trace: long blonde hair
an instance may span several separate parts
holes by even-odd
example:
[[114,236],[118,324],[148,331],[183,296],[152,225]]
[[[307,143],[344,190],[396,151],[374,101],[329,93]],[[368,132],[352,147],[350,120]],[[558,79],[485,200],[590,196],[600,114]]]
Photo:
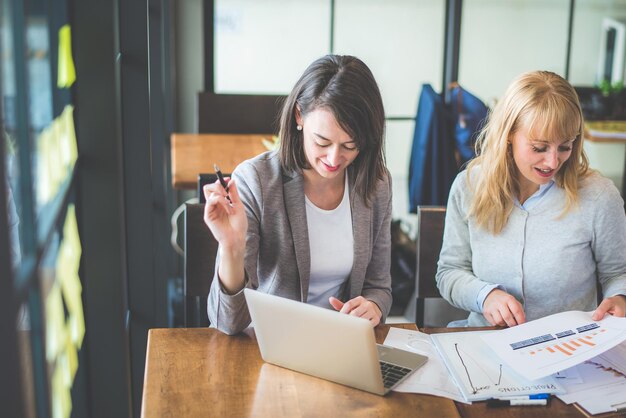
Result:
[[[510,140],[519,129],[523,128],[539,137],[559,142],[569,138],[574,138],[571,155],[555,175],[555,183],[566,191],[566,200],[563,215],[578,201],[579,180],[589,173],[589,162],[583,148],[583,134],[584,122],[581,107],[576,92],[568,82],[557,74],[546,71],[535,71],[522,74],[509,86],[503,97],[495,106],[476,143],[476,158],[468,164],[468,183],[474,192],[470,206],[469,215],[474,217],[478,225],[497,235],[506,226],[519,190],[517,171],[510,145]],[[479,174],[470,176],[474,170]]]

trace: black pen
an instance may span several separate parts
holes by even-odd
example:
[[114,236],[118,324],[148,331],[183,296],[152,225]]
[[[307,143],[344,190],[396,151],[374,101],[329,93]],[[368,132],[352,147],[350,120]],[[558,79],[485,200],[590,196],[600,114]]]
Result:
[[[214,169],[221,185],[227,193],[229,192],[229,188],[227,184],[224,179],[223,175],[219,168],[215,163],[214,165]],[[229,195],[226,196],[226,197],[232,207],[232,201]]]

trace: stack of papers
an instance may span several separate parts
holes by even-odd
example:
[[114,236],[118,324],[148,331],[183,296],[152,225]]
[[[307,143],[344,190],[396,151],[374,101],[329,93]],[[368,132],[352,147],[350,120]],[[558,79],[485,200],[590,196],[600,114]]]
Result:
[[602,354],[564,371],[556,374],[557,378],[567,392],[559,397],[566,404],[576,403],[591,415],[610,412],[615,412],[626,409],[626,342],[621,344]]
[[504,330],[494,331],[473,331],[427,335],[420,332],[391,328],[385,341],[386,345],[420,353],[429,357],[429,362],[400,385],[396,390],[405,392],[426,393],[469,402],[478,400],[544,393],[556,394],[566,403],[576,402],[591,414],[615,411],[626,406],[626,319],[607,315],[602,321],[592,321],[591,313],[573,311],[554,315]]

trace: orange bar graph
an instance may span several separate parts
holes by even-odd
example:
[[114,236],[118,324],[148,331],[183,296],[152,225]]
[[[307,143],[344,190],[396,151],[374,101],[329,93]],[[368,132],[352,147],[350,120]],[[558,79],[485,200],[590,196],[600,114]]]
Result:
[[566,348],[571,351],[575,351],[576,349],[576,348],[572,346],[567,343],[566,344],[565,342],[561,344]]
[[591,335],[582,335],[577,338],[570,336],[570,341],[562,341],[557,344],[553,344],[549,346],[545,346],[542,348],[535,348],[526,352],[532,356],[536,356],[543,350],[545,350],[551,354],[559,353],[568,356],[572,356],[578,349],[582,350],[586,347],[595,347],[597,344],[593,342],[594,336],[605,331],[604,328],[596,331]]
[[573,354],[563,348],[559,345],[558,345],[553,346],[558,350],[565,354],[566,355],[571,356],[569,355]]
[[[581,342],[590,346],[595,346],[595,344],[582,338],[577,339]],[[590,336],[589,338],[591,338]]]

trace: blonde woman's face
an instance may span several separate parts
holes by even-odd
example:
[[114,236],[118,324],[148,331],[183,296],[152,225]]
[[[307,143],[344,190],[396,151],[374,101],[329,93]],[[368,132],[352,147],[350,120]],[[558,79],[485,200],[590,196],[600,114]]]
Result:
[[511,142],[512,154],[516,165],[519,184],[522,191],[533,192],[538,189],[540,185],[549,183],[555,176],[562,167],[565,162],[570,158],[575,138],[570,140],[566,138],[554,140],[536,137],[528,133],[526,129],[521,129],[513,135]]

